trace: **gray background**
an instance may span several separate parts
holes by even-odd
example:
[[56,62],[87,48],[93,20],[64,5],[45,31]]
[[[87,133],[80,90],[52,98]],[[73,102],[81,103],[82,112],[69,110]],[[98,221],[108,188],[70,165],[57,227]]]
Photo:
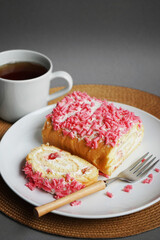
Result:
[[[47,55],[53,62],[55,71],[60,70],[65,70],[71,74],[75,84],[89,84],[93,83],[124,86],[138,89],[158,95],[160,95],[160,1],[152,0],[149,1],[135,0],[34,0],[0,0],[0,51],[11,49],[28,49],[38,51]],[[0,214],[0,239],[27,239],[42,240],[55,239],[59,240],[66,239],[65,237],[51,235],[39,232],[24,226],[14,221],[3,214]],[[126,238],[126,240],[141,240],[158,239],[160,235],[160,230],[156,229],[145,233]],[[55,82],[53,86],[64,85],[63,80]]]

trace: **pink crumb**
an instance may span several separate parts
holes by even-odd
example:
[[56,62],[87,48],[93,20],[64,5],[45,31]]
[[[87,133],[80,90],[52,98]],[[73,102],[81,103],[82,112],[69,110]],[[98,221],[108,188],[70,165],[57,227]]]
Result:
[[72,202],[69,204],[72,206],[77,206],[81,204],[81,201],[78,201],[76,200]]
[[124,188],[123,191],[126,192],[130,192],[130,189],[126,188]]
[[143,184],[148,183],[148,179],[147,178],[143,180],[142,183],[145,183]]
[[152,173],[147,176],[149,177],[145,179],[141,182],[143,183],[146,184],[144,183],[150,184],[153,180],[153,174]]
[[146,159],[142,159],[141,163],[142,162],[143,163]]
[[153,180],[153,178],[151,178],[149,179],[148,180],[149,185]]
[[59,158],[59,154],[56,152],[55,153],[51,153],[48,157],[49,160],[53,160],[57,158],[58,156]]
[[28,183],[24,184],[31,190],[34,190],[37,186],[37,188],[45,190],[47,192],[53,193],[53,189],[55,193],[54,196],[55,199],[58,199],[72,193],[85,187],[86,186],[82,184],[68,174],[66,174],[66,176],[62,178],[58,179],[53,178],[50,182],[47,178],[43,178],[41,173],[37,171],[35,173],[32,168],[32,165],[27,162],[26,162],[25,166],[23,169],[27,179],[28,179]]
[[99,175],[103,176],[107,178],[109,178],[109,175],[105,174],[106,173],[99,172]]
[[126,188],[131,189],[133,189],[133,186],[131,185],[127,185]]
[[[105,100],[101,100],[96,98],[90,97],[87,93],[83,93],[79,91],[74,91],[59,102],[50,115],[47,115],[47,118],[51,120],[53,128],[56,132],[57,130],[62,129],[63,134],[68,136],[73,139],[77,136],[85,139],[85,144],[92,149],[97,149],[100,141],[104,142],[107,145],[114,147],[121,135],[126,133],[132,128],[133,124],[138,124],[139,127],[141,127],[142,123],[141,119],[132,112],[121,108],[117,108],[113,103],[110,103]],[[92,112],[96,102],[97,103],[101,104],[96,110]],[[91,136],[91,138],[88,137]]]
[[53,172],[51,170],[51,169],[48,168],[46,171],[48,174]]
[[112,198],[113,196],[113,194],[107,191],[106,194],[109,198]]
[[156,168],[154,169],[158,174],[160,171],[160,169]]
[[133,187],[132,185],[126,185],[123,189],[124,192],[131,192],[129,191],[134,188]]
[[147,178],[143,180],[142,183],[143,183],[146,184],[144,183],[150,184],[153,180],[153,178]]
[[149,178],[153,178],[153,174],[149,174],[148,176]]

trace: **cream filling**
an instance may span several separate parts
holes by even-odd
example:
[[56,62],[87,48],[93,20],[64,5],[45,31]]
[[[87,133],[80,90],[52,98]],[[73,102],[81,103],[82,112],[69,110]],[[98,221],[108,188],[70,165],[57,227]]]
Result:
[[[44,175],[50,176],[48,177],[53,178],[54,176],[59,178],[62,177],[68,173],[69,173],[73,176],[76,175],[80,176],[84,174],[83,169],[87,168],[87,171],[85,171],[85,174],[89,174],[91,170],[91,168],[89,164],[82,160],[81,161],[75,157],[73,156],[71,157],[68,153],[61,151],[45,147],[44,145],[43,147],[36,150],[34,152],[30,157],[33,169],[42,173]],[[52,160],[48,159],[48,156],[52,153],[56,153],[56,151],[59,155],[60,156]],[[51,172],[47,175],[47,172],[48,168]]]
[[128,136],[126,137],[128,138],[124,137],[123,138],[122,140],[121,138],[121,142],[118,147],[117,144],[110,153],[110,159],[109,161],[110,167],[112,171],[122,163],[126,155],[128,155],[138,146],[142,139],[142,132],[137,131],[136,128],[133,128],[130,132]]

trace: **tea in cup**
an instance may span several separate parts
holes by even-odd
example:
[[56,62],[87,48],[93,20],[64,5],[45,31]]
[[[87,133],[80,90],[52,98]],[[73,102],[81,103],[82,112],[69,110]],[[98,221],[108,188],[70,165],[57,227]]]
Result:
[[[53,66],[51,60],[46,56],[40,53],[34,51],[26,50],[8,50],[10,51],[1,52],[0,55],[0,118],[10,122],[14,122],[25,115],[33,111],[46,106],[48,101],[59,97],[65,94],[70,91],[73,85],[72,77],[68,73],[63,71],[59,71],[53,72]],[[63,89],[49,95],[50,83],[56,78],[63,78],[66,82],[67,86]]]

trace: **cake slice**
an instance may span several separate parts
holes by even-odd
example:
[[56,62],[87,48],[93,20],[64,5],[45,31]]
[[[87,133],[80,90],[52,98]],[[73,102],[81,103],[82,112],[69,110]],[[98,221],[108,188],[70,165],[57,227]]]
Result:
[[144,129],[140,117],[135,115],[134,113],[122,108],[118,108],[112,103],[110,103],[105,100],[101,100],[94,97],[90,97],[87,93],[77,91],[67,96],[58,103],[51,113],[46,116],[46,120],[42,132],[43,142],[56,146],[73,154],[83,158],[97,167],[102,172],[110,176],[114,171],[137,147],[142,141]]
[[93,183],[97,181],[98,177],[98,169],[88,162],[81,158],[73,155],[56,147],[42,144],[40,147],[33,148],[30,153],[27,155],[26,160],[25,166],[23,170],[29,182],[25,185],[32,190],[37,187],[53,194],[55,194],[56,198],[62,197],[80,189]]

